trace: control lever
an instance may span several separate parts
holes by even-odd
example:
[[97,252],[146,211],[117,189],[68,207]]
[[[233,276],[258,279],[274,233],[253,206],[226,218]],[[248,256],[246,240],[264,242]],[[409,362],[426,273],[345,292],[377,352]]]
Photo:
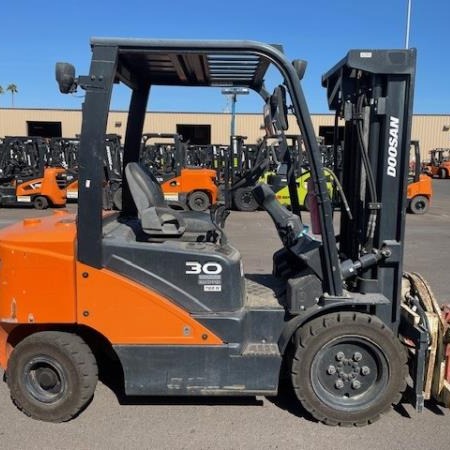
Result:
[[217,202],[210,207],[210,214],[211,220],[220,237],[219,238],[221,245],[226,245],[228,240],[226,235],[224,231],[225,222],[230,213],[229,208],[222,202]]

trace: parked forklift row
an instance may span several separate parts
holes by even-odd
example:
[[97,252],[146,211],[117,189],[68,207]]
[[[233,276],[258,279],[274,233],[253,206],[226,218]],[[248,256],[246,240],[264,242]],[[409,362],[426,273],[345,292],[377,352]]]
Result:
[[[247,145],[243,136],[232,136],[230,145],[198,146],[188,145],[178,134],[147,133],[142,136],[140,155],[140,162],[153,173],[161,184],[165,199],[170,201],[172,208],[205,211],[220,198],[226,201],[229,207],[242,211],[255,211],[259,206],[251,191],[257,182],[267,183],[274,191],[278,200],[287,207],[291,207],[291,199],[287,179],[287,161],[282,159],[288,154],[290,167],[296,179],[298,201],[303,209],[309,210],[311,197],[308,186],[310,170],[301,135],[286,135],[286,145],[282,144],[276,139],[262,140],[256,145]],[[78,199],[78,138],[55,138],[48,140],[38,137],[6,137],[0,148],[0,205],[33,205],[36,209],[64,206],[67,200],[72,201]],[[104,172],[104,209],[121,209],[123,148],[119,136],[115,134],[107,134],[105,138]],[[418,141],[412,141],[411,169],[407,194],[409,211],[416,214],[423,214],[428,210],[432,195],[431,182],[421,175],[420,152]],[[339,179],[341,172],[341,145],[329,146],[319,145],[322,163],[326,169],[327,189],[335,208],[339,208],[341,197],[337,194],[341,186]],[[259,180],[252,180],[249,176],[254,165],[264,163],[265,170]]]

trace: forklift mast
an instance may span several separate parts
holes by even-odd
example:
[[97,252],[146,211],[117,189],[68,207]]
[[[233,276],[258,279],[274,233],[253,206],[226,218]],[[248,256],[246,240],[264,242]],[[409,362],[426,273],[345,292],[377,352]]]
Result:
[[173,141],[174,149],[173,156],[172,154],[173,161],[172,166],[173,164],[174,176],[179,177],[181,174],[181,170],[186,167],[186,155],[187,147],[183,140],[182,136],[178,134],[164,133],[146,133],[142,135],[142,149],[146,149],[145,148],[149,140],[154,139],[169,139]]
[[38,137],[30,137],[6,136],[2,148],[2,153],[0,162],[2,170],[4,174],[10,174],[25,179],[40,178],[43,176],[45,167],[47,163],[47,159],[49,148],[42,138]]
[[413,100],[413,93],[416,59],[416,50],[406,50],[354,50],[322,77],[322,84],[327,90],[328,103],[331,110],[336,111],[341,119],[345,121],[345,133],[342,154],[342,169],[343,189],[349,201],[353,221],[345,214],[341,215],[339,251],[341,255],[354,261],[366,258],[371,254],[376,257],[384,247],[388,253],[376,264],[361,273],[348,288],[363,293],[378,293],[388,299],[390,303],[377,306],[377,316],[395,329],[399,322],[405,219],[406,195]]
[[413,182],[418,182],[420,178],[420,174],[422,173],[422,166],[421,159],[420,144],[418,140],[411,140],[410,157],[410,166],[412,161],[414,161],[413,171],[410,167],[410,172],[413,176]]

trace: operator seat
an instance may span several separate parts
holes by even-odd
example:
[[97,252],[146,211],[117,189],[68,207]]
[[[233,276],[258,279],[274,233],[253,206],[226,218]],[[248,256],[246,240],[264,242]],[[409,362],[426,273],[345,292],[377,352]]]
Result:
[[163,191],[155,176],[151,172],[146,170],[139,164],[135,162],[130,162],[125,169],[125,174],[131,194],[136,206],[143,231],[151,237],[162,238],[180,238],[187,241],[215,241],[216,237],[216,227],[212,222],[208,213],[192,211],[182,211],[171,209],[165,201]]

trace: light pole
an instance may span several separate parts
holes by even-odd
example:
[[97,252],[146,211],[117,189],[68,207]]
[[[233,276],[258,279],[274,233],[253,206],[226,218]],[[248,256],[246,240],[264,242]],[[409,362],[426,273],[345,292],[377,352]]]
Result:
[[220,92],[224,95],[230,96],[231,100],[231,136],[235,136],[235,121],[236,109],[237,95],[248,95],[250,90],[246,88],[232,87],[229,88],[223,88]]
[[408,49],[409,47],[410,27],[411,16],[411,12],[412,0],[408,0],[407,5],[407,14],[406,27],[405,44],[405,48]]

